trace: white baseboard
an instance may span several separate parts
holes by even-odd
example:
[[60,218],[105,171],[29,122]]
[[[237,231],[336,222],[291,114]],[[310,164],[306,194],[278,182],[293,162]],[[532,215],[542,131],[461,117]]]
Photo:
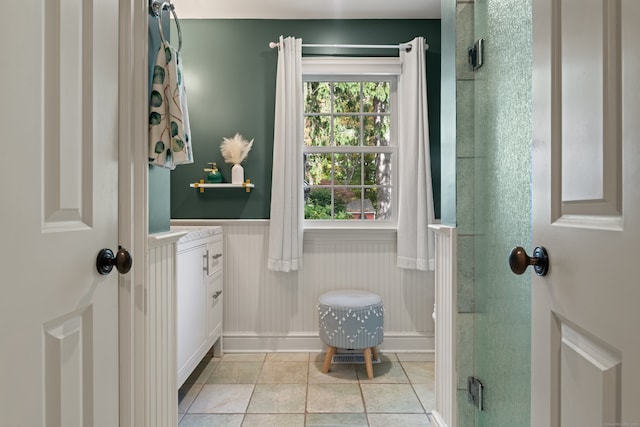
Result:
[[430,423],[434,425],[436,427],[448,427],[447,425],[438,412],[434,410],[429,415]]
[[[322,352],[325,348],[317,333],[308,333],[282,334],[242,333],[223,333],[224,353],[272,352]],[[390,333],[384,335],[384,342],[377,348],[382,352],[398,352],[435,353],[435,339],[433,335],[401,333],[396,334]]]

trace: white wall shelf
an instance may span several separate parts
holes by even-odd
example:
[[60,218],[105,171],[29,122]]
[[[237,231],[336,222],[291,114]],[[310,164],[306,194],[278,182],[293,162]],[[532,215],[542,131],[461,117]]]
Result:
[[204,180],[200,180],[200,182],[190,184],[190,187],[199,189],[202,194],[205,190],[205,188],[244,188],[246,192],[250,192],[252,188],[255,188],[255,185],[251,183],[248,178],[246,181],[240,184],[222,183],[205,183]]

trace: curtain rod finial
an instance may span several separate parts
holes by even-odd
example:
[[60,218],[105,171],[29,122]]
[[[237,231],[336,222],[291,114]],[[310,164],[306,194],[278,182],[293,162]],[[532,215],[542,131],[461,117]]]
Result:
[[270,42],[269,45],[270,48],[274,48],[279,47],[279,43],[274,42]]

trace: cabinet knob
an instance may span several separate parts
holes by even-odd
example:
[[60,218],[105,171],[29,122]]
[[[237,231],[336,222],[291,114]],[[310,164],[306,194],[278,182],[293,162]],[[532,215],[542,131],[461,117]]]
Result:
[[216,299],[221,295],[222,291],[223,290],[221,290],[217,291],[213,296],[212,295],[213,299]]

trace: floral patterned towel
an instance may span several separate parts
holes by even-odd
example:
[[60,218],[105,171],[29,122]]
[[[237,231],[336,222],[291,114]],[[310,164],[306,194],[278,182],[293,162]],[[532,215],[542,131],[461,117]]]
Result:
[[187,100],[182,71],[182,62],[179,52],[163,40],[157,55],[153,75],[152,90],[150,99],[149,132],[149,163],[174,170],[175,165],[193,163],[193,157],[190,139],[190,130],[187,105]]

